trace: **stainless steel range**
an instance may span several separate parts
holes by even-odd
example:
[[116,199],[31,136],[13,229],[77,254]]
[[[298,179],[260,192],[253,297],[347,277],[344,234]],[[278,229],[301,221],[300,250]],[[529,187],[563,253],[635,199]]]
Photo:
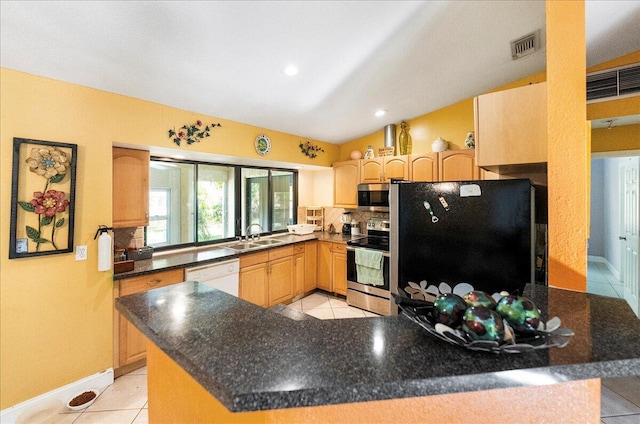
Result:
[[390,225],[388,220],[377,218],[372,218],[367,221],[367,237],[347,242],[347,304],[382,315],[391,315],[391,300],[389,280],[390,263],[389,242]]

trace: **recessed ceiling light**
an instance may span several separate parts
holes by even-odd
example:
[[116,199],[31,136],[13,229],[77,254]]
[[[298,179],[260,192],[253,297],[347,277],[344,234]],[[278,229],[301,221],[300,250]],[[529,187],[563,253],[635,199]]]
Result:
[[289,76],[293,76],[297,75],[299,71],[297,67],[293,65],[288,65],[282,69],[285,75]]
[[381,117],[385,115],[387,111],[382,109],[381,109],[377,111],[376,110],[375,115],[377,117]]
[[183,155],[173,155],[172,157],[176,159],[185,159],[185,156]]

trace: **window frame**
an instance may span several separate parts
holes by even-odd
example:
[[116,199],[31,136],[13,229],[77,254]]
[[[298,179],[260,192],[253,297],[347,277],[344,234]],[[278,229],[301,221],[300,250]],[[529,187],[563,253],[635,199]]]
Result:
[[[192,223],[194,234],[194,242],[164,245],[154,247],[156,251],[173,250],[182,248],[211,246],[230,242],[240,237],[244,237],[246,228],[243,228],[242,205],[242,169],[255,169],[268,171],[267,176],[268,193],[267,198],[267,217],[269,225],[259,234],[268,235],[286,233],[287,229],[272,231],[273,223],[273,172],[288,172],[292,173],[293,207],[293,222],[297,224],[298,194],[298,170],[294,169],[274,167],[265,167],[253,165],[232,164],[219,162],[212,162],[184,159],[177,159],[158,156],[151,156],[149,161],[195,165],[193,184],[193,188],[195,195],[194,218]],[[198,198],[197,193],[198,183],[199,165],[228,167],[233,168],[235,189],[234,202],[233,214],[234,228],[234,236],[216,240],[198,241]],[[145,244],[147,244],[147,227],[144,227]],[[169,214],[167,219],[172,219]],[[153,188],[149,187],[149,192]]]

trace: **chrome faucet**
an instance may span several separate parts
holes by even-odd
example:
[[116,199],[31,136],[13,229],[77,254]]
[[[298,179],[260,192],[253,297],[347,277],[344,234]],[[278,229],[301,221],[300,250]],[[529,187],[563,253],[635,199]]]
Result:
[[[260,230],[261,231],[257,234],[257,238],[259,241],[260,237],[260,233],[263,232],[263,227],[259,224],[255,223],[248,225],[245,231],[245,240],[248,241],[250,236],[249,231],[252,226],[258,226]],[[252,241],[255,237],[252,233],[251,237]]]

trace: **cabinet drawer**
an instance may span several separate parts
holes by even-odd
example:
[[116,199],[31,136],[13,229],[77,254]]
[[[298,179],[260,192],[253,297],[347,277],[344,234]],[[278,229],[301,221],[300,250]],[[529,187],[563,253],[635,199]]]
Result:
[[331,252],[338,253],[345,253],[346,255],[346,244],[342,243],[332,243],[331,250]]
[[293,253],[296,254],[304,253],[305,252],[305,248],[304,243],[298,243],[293,246]]
[[255,265],[261,263],[266,263],[269,259],[269,255],[267,251],[264,251],[256,253],[250,254],[240,256],[240,269],[247,267]]
[[279,248],[271,249],[268,251],[268,255],[269,261],[270,261],[293,255],[293,245],[283,247]]
[[178,283],[184,281],[182,268],[171,270],[120,280],[120,296],[124,296],[145,291],[156,288]]

